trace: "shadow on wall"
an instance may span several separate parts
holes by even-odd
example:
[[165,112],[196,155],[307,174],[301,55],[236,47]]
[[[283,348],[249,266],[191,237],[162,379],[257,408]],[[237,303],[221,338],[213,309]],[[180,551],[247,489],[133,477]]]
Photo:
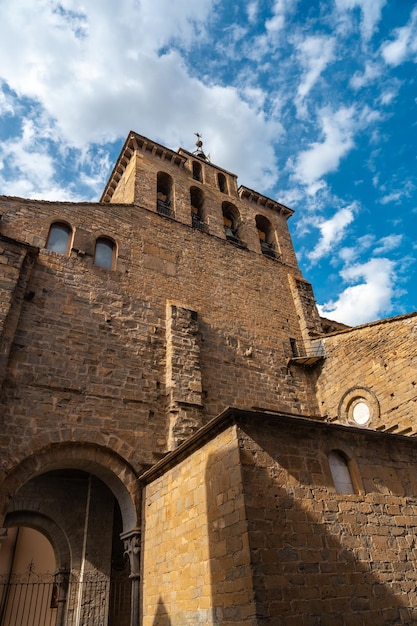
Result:
[[[316,626],[417,624],[415,565],[407,556],[414,541],[411,530],[408,536],[406,526],[415,527],[412,518],[400,528],[394,516],[395,510],[400,516],[402,497],[371,493],[342,496],[328,488],[318,453],[320,442],[309,433],[303,437],[296,427],[281,434],[278,428],[246,427],[239,435],[241,468],[230,467],[230,450],[209,457],[206,470],[208,526],[213,615],[212,622],[215,626],[226,623],[272,626]],[[241,470],[243,497],[228,476],[235,471]]]
[[171,626],[171,621],[164,603],[161,596],[158,601],[158,605],[153,622],[153,626]]

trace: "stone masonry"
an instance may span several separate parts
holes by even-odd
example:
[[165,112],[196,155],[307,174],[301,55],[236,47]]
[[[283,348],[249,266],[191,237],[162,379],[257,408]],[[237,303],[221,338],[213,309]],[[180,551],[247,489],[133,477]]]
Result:
[[[203,152],[174,151],[131,131],[98,203],[48,202],[0,196],[0,540],[7,541],[7,528],[24,525],[42,532],[52,544],[60,576],[80,578],[83,572],[108,582],[111,594],[86,604],[84,592],[71,593],[61,586],[56,626],[73,626],[70,616],[86,615],[82,626],[127,626],[336,625],[417,624],[414,541],[416,476],[415,451],[417,384],[416,313],[352,328],[319,317],[312,287],[300,273],[288,228],[291,208],[238,183],[236,175],[209,162]],[[61,252],[54,251],[50,240],[55,228],[66,238]],[[102,245],[110,254],[103,266],[98,253]],[[116,600],[116,585],[124,584],[123,601]]]
[[[415,581],[415,532],[417,521],[415,442],[402,437],[392,441],[388,434],[324,424],[230,410],[208,430],[148,471],[142,478],[145,487],[144,506],[146,510],[143,571],[146,602],[144,625],[169,624],[173,626],[197,624],[230,626],[238,624],[257,624],[279,626],[340,625],[355,626],[417,623],[417,593]],[[336,493],[326,455],[333,449],[344,450],[354,464],[358,483],[358,492],[350,495]]]

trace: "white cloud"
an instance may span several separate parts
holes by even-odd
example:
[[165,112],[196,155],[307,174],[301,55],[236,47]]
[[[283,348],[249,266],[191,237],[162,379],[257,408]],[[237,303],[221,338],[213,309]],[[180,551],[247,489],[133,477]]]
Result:
[[247,15],[248,17],[248,21],[253,24],[256,20],[258,13],[259,8],[258,4],[258,0],[251,0],[253,1],[249,2],[246,8]]
[[[80,5],[73,0],[65,0],[61,3],[53,0],[16,0],[3,8],[2,19],[9,24],[0,38],[0,77],[19,95],[31,99],[32,108],[47,121],[41,132],[51,134],[57,145],[74,147],[84,152],[91,143],[103,144],[126,136],[131,128],[175,149],[182,145],[186,148],[193,148],[193,131],[204,132],[206,149],[211,152],[213,161],[238,173],[245,184],[268,190],[278,178],[273,144],[282,131],[279,123],[269,120],[261,110],[264,96],[261,89],[240,92],[237,87],[222,87],[192,76],[184,60],[183,50],[205,37],[205,25],[218,0],[201,0],[191,3],[187,0],[120,0],[117,13],[111,0]],[[281,0],[274,7],[274,16],[283,15],[292,3]],[[271,22],[267,27],[272,32],[275,27]]]
[[0,116],[9,115],[13,115],[15,112],[15,108],[16,106],[11,96],[0,89]]
[[307,255],[310,260],[315,261],[330,253],[334,247],[338,245],[345,235],[347,227],[354,221],[354,207],[340,209],[331,219],[321,221],[317,225],[320,231],[320,237],[319,241],[312,251]]
[[384,204],[388,204],[392,203],[396,204],[400,203],[401,200],[403,196],[403,191],[396,191],[388,194],[387,194],[380,199],[380,203],[386,205]]
[[342,270],[341,276],[347,283],[353,283],[342,292],[336,301],[332,301],[318,306],[320,315],[351,325],[362,324],[376,319],[382,315],[388,314],[392,307],[392,299],[394,295],[396,278],[394,261],[384,258],[372,258],[367,263],[353,265]]
[[[188,46],[192,39],[201,35],[204,22],[215,0],[202,0],[197,3],[190,3],[185,0],[145,0],[139,4],[128,0],[121,0],[122,7],[115,14],[114,5],[109,1],[85,5],[84,13],[77,18],[78,30],[74,29],[74,18],[70,12],[74,3],[67,1],[64,11],[57,2],[32,2],[28,0],[17,0],[3,8],[3,18],[8,24],[0,40],[0,74],[17,93],[38,100],[54,121],[67,141],[80,145],[93,141],[114,137],[123,125],[122,117],[126,109],[130,109],[129,119],[137,116],[132,114],[146,104],[148,99],[161,99],[162,87],[149,93],[149,82],[155,83],[154,75],[160,70],[166,84],[166,72],[171,59],[159,56],[159,50],[173,41],[181,41],[182,46]],[[166,85],[165,97],[181,73],[181,69]],[[193,88],[193,81],[189,79],[184,87],[187,91]],[[82,37],[76,34],[80,29],[82,23]],[[20,46],[13,45],[17,39]],[[177,57],[175,64],[182,61]]]
[[374,245],[375,241],[375,236],[371,234],[367,234],[360,237],[354,239],[354,246],[350,247],[344,247],[340,249],[338,255],[341,260],[346,264],[352,264],[362,253],[370,248]]
[[247,53],[251,58],[260,62],[263,57],[270,54],[277,49],[281,42],[281,38],[283,33],[285,34],[285,27],[289,16],[295,12],[299,0],[275,0],[272,11],[272,15],[264,22],[265,32],[255,38],[251,45],[251,49]]
[[382,72],[382,68],[378,64],[368,61],[365,65],[365,70],[361,73],[357,70],[350,80],[350,85],[356,90],[368,85],[380,76]]
[[311,185],[323,176],[330,172],[336,171],[342,158],[353,148],[354,144],[353,138],[356,126],[353,107],[347,108],[343,107],[334,112],[328,108],[322,109],[319,115],[322,131],[325,139],[321,142],[313,142],[307,150],[301,152],[298,156],[295,163],[294,170],[295,177],[304,184]]
[[392,234],[387,236],[380,239],[377,246],[374,248],[373,253],[377,255],[385,254],[385,253],[397,248],[401,245],[403,238],[403,234],[396,235]]
[[297,91],[296,105],[299,115],[305,115],[306,111],[303,105],[304,100],[320,76],[328,65],[334,58],[335,41],[333,37],[323,36],[309,36],[297,44],[298,57],[300,62],[304,69],[303,77]]
[[[400,205],[404,200],[409,199],[412,195],[416,188],[415,183],[409,179],[402,182],[401,187],[393,190],[386,194],[380,199],[380,203],[384,205],[389,204],[393,204]],[[384,185],[379,188],[383,191],[386,191],[387,187],[388,186]],[[398,183],[394,186],[398,187]]]
[[269,34],[275,33],[280,31],[284,28],[286,20],[288,13],[293,12],[296,4],[297,4],[297,0],[275,0],[273,8],[273,14],[271,18],[267,20],[265,25],[266,29]]
[[387,105],[389,104],[396,98],[397,94],[397,90],[388,89],[382,93],[380,97],[380,101],[382,105]]
[[389,42],[383,44],[381,50],[383,58],[388,65],[396,66],[412,57],[415,63],[417,60],[417,7],[412,12],[408,24],[403,27],[395,29],[395,39]]
[[362,37],[365,42],[368,42],[374,33],[381,18],[382,10],[388,0],[336,0],[336,6],[341,12],[345,12],[359,8],[361,11],[361,19],[360,28]]

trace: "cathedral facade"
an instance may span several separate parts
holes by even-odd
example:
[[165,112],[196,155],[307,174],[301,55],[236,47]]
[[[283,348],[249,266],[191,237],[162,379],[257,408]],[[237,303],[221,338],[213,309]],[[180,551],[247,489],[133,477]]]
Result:
[[[0,625],[103,626],[360,625],[417,624],[416,532],[417,516],[416,412],[417,396],[417,313],[352,328],[319,317],[312,288],[299,269],[287,225],[292,209],[238,183],[235,175],[209,162],[200,143],[194,153],[181,149],[176,152],[131,131],[98,203],[49,202],[0,197],[0,424]],[[43,539],[51,550],[48,582],[41,578],[46,566],[34,548]],[[32,602],[18,600],[23,587],[39,595],[43,583],[47,600]]]

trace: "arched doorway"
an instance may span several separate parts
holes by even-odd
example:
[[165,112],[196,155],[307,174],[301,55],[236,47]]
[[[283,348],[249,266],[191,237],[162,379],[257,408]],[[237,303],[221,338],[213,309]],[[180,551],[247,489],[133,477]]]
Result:
[[[81,451],[76,445],[38,454],[36,466],[37,472],[33,472],[33,459],[23,462],[9,477],[9,483],[15,487],[13,496],[8,505],[3,525],[13,534],[12,528],[30,528],[40,531],[50,542],[55,558],[51,584],[56,584],[57,606],[55,621],[39,621],[40,626],[138,626],[139,583],[138,550],[131,551],[140,542],[135,491],[136,476],[130,467],[109,451],[94,449],[94,460],[88,458],[88,450]],[[39,626],[37,621],[23,621],[24,626]],[[32,535],[36,545],[38,535]],[[12,626],[20,626],[18,621]]]
[[7,537],[2,546],[2,557],[0,561],[0,626],[16,626],[20,624],[51,626],[56,626],[57,622],[58,597],[56,579],[56,564],[54,551],[52,546],[46,537],[35,529],[23,526],[9,528]]

